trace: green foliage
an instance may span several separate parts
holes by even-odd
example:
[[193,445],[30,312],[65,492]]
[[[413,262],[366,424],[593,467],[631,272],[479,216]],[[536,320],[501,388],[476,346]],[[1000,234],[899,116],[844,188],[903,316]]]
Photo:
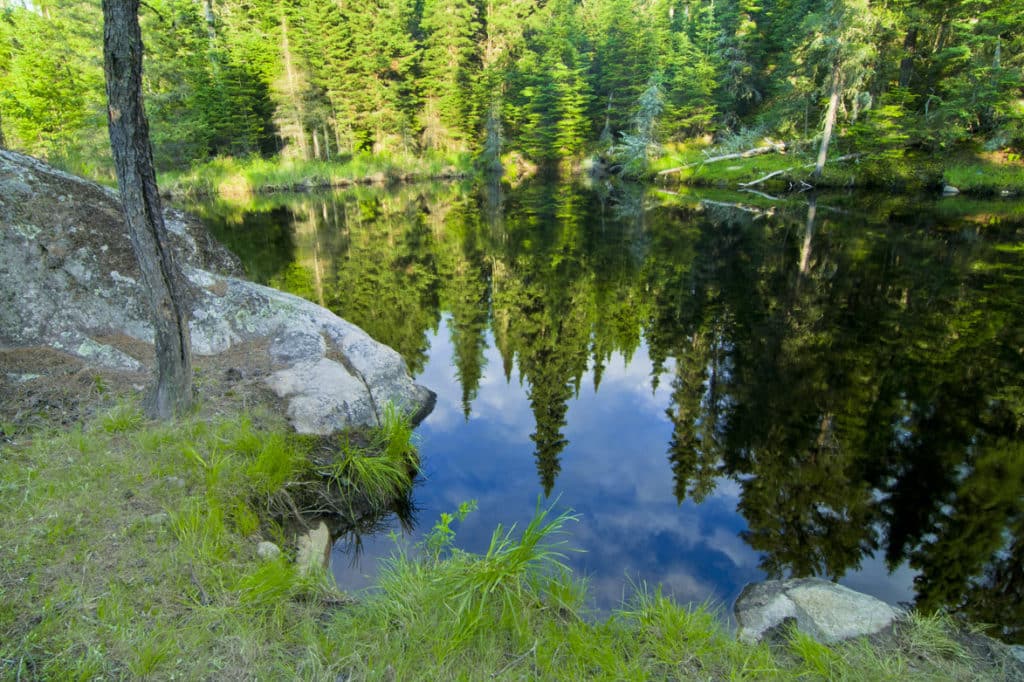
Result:
[[340,447],[331,463],[320,469],[320,473],[341,490],[345,496],[360,496],[374,511],[388,510],[396,500],[406,498],[411,490],[414,478],[419,469],[418,453],[413,442],[413,433],[410,418],[389,401],[384,407],[381,426],[373,430],[369,443],[365,446],[358,445],[349,434],[340,436]]

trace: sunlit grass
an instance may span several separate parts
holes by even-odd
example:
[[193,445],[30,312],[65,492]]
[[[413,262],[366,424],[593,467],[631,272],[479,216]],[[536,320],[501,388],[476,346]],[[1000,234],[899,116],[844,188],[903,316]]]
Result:
[[[195,417],[164,426],[134,417],[136,406],[126,401],[78,429],[35,433],[0,456],[0,679],[301,679],[322,680],[555,679],[559,680],[708,679],[946,680],[1005,679],[1004,670],[987,668],[952,638],[953,624],[947,620],[914,616],[897,629],[891,649],[879,650],[865,640],[826,647],[796,633],[780,644],[751,646],[738,642],[713,607],[683,608],[657,589],[640,588],[612,617],[598,617],[588,611],[586,585],[565,568],[574,514],[540,506],[526,527],[496,528],[486,553],[476,555],[457,548],[457,525],[474,509],[471,503],[441,517],[418,549],[394,553],[375,588],[356,601],[342,597],[322,576],[303,577],[294,569],[286,536],[267,519],[264,497],[289,486],[289,476],[310,474],[301,461],[305,443],[284,431],[284,421],[236,416],[206,420]],[[378,435],[377,444],[394,442],[394,447],[345,465],[350,471],[371,461],[408,464],[411,428],[393,423],[389,436]],[[261,537],[276,540],[286,550],[276,559],[260,560],[254,546]],[[391,472],[364,473],[365,481],[381,476],[380,491],[389,492]]]
[[956,187],[962,192],[968,192],[986,194],[998,194],[1004,190],[1017,194],[1024,193],[1024,165],[1019,163],[1011,164],[1002,164],[980,159],[971,162],[965,161],[948,164],[943,173],[943,178],[946,183]]
[[237,159],[230,157],[220,157],[182,172],[172,172],[161,175],[158,183],[163,191],[179,196],[219,196],[227,200],[248,200],[255,194],[262,192],[340,186],[362,183],[388,183],[401,180],[424,179],[469,175],[472,171],[472,157],[467,154],[377,154],[362,153],[343,157],[332,161],[302,161],[291,159],[267,159],[256,157]]

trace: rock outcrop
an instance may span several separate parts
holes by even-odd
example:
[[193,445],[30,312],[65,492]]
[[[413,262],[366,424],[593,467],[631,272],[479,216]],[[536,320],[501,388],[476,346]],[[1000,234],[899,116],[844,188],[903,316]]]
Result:
[[[75,357],[95,368],[145,373],[152,362],[152,329],[138,271],[116,194],[109,189],[56,170],[33,158],[0,149],[0,350],[47,347]],[[178,211],[166,210],[165,219],[174,251],[192,288],[190,328],[193,354],[198,357],[227,357],[235,350],[245,347],[244,357],[233,370],[238,377],[255,378],[286,403],[289,418],[299,432],[326,435],[351,426],[376,425],[387,400],[421,417],[432,407],[433,394],[413,382],[400,355],[328,310],[294,296],[241,279],[236,258],[213,241],[198,221]]]
[[734,605],[734,613],[738,626],[737,636],[740,640],[751,643],[760,641],[787,624],[792,623],[821,643],[829,644],[857,637],[875,634],[891,626],[900,615],[900,611],[877,599],[834,583],[819,579],[796,579],[792,580],[771,580],[746,586]]

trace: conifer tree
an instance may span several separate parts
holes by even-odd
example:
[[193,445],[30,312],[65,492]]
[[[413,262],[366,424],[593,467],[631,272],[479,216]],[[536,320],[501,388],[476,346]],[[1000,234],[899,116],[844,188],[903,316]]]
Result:
[[439,149],[465,149],[473,144],[478,127],[478,108],[473,96],[480,67],[480,51],[479,34],[481,26],[476,5],[466,0],[425,0],[420,27],[423,32],[420,83],[423,101],[420,117],[425,147]]

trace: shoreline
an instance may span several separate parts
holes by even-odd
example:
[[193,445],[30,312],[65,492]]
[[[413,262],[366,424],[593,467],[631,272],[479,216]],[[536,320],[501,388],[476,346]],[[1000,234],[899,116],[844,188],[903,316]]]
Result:
[[[0,464],[5,514],[0,526],[1,553],[4,602],[0,624],[0,670],[13,676],[63,677],[67,675],[197,677],[226,673],[245,678],[447,679],[486,672],[501,680],[528,677],[647,679],[710,677],[905,679],[1009,679],[1017,664],[1010,649],[947,617],[912,615],[881,634],[828,645],[786,628],[762,644],[739,641],[715,608],[682,608],[658,590],[640,589],[609,618],[592,618],[585,607],[586,585],[560,568],[559,556],[571,539],[571,514],[552,519],[540,506],[533,522],[519,533],[498,531],[488,556],[468,554],[454,545],[459,522],[473,507],[468,503],[437,520],[418,557],[396,553],[373,592],[350,595],[339,592],[326,571],[302,572],[291,562],[296,550],[252,487],[266,484],[253,467],[271,456],[295,461],[296,443],[273,414],[204,413],[168,424],[145,422],[132,398],[109,395],[93,404],[97,411],[72,428],[49,426],[7,433]],[[283,551],[267,556],[258,546],[273,541]]]

